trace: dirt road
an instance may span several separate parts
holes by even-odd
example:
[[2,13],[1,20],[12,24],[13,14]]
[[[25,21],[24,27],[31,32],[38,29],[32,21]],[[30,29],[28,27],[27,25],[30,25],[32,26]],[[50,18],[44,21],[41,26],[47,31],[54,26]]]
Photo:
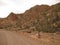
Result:
[[28,39],[27,37],[20,35],[17,34],[17,33],[9,31],[0,31],[0,45],[40,45],[40,42],[38,42],[35,40],[29,39],[31,38]]
[[0,45],[60,45],[60,37],[59,39],[58,35],[54,37],[56,38],[50,41],[44,40],[46,39],[42,40],[41,39],[39,40],[31,38],[28,36],[14,32],[15,31],[8,31],[0,30]]

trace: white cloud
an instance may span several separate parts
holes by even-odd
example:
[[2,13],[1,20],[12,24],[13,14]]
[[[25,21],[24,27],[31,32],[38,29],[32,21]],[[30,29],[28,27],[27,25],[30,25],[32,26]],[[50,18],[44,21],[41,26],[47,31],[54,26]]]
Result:
[[0,6],[3,6],[7,4],[1,1],[0,2]]
[[[4,17],[8,16],[8,15],[10,12],[21,13],[33,6],[39,4],[39,5],[43,4],[47,4],[50,5],[54,4],[58,2],[60,2],[60,0],[1,0],[0,3],[0,17]],[[6,4],[6,5],[5,6],[5,4]],[[3,5],[3,6],[2,7],[2,5]]]
[[58,2],[60,2],[59,0],[47,0],[43,1],[45,0],[40,0],[40,4],[46,4],[50,5],[55,4]]

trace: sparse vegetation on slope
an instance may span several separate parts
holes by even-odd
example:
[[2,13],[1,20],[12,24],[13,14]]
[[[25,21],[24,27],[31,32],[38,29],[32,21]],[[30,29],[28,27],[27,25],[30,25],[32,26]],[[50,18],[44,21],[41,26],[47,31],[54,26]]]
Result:
[[42,6],[37,5],[26,11],[25,13],[21,14],[17,14],[11,13],[7,18],[1,19],[0,20],[0,29],[10,29],[14,28],[18,30],[22,30],[27,29],[32,31],[36,31],[41,32],[39,31],[46,32],[54,32],[52,33],[57,32],[59,31],[60,33],[60,3],[50,6],[46,5],[40,5]]

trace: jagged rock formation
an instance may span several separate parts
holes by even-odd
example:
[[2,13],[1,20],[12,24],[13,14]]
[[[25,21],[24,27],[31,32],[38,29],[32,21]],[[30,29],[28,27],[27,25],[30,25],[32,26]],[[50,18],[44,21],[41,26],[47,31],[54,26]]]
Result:
[[[42,30],[47,31],[45,30],[49,31],[50,29],[50,32],[53,28],[53,31],[57,30],[55,29],[60,30],[60,3],[50,6],[46,5],[40,5],[42,6],[38,5],[37,5],[31,8],[24,13],[22,14],[16,14],[12,13],[6,18],[0,19],[0,28],[10,28],[8,27],[13,28],[19,28],[24,29],[29,28],[38,26],[37,27],[39,26],[36,25],[39,25],[40,30]],[[38,22],[39,22],[39,23],[38,24]]]

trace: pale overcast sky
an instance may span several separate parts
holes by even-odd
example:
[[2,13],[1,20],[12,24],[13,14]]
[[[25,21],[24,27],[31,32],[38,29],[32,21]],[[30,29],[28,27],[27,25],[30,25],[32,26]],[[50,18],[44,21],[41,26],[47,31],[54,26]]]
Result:
[[26,10],[38,4],[39,5],[43,4],[52,5],[57,3],[60,2],[60,0],[0,0],[0,18],[3,18],[8,16],[11,12],[18,13],[22,13]]

